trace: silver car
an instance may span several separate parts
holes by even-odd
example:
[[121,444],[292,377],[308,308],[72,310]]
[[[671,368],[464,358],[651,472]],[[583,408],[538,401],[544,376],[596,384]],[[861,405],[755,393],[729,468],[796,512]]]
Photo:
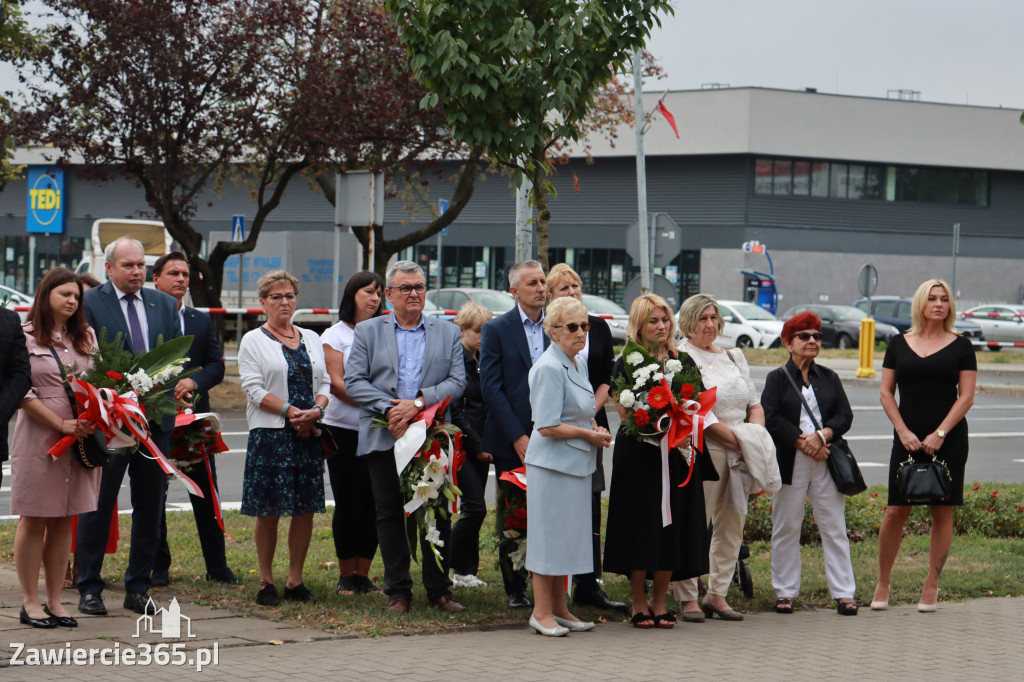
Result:
[[471,300],[482,305],[488,310],[496,314],[500,314],[508,311],[515,307],[515,299],[507,292],[496,290],[480,288],[444,288],[427,291],[427,300],[433,303],[443,310],[457,311],[461,309],[464,304]]
[[[582,302],[590,314],[599,316],[608,315],[624,316],[628,318],[628,312],[621,306],[609,299],[594,295],[582,294]],[[613,341],[617,344],[624,344],[627,336],[628,319],[605,319],[609,327]]]
[[[1024,345],[1024,305],[996,304],[989,304],[975,307],[960,314],[962,318],[976,322],[982,328],[985,341],[989,343],[1015,343]],[[1000,346],[996,345],[988,345],[993,350],[999,350]]]

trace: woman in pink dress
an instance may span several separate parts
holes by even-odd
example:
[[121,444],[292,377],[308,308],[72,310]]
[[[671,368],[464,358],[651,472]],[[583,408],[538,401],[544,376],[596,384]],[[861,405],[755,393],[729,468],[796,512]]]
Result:
[[[56,352],[67,373],[85,371],[90,365],[89,351],[96,345],[94,333],[87,324],[81,304],[82,285],[73,272],[63,268],[55,268],[44,277],[37,290],[35,302],[24,327],[31,368],[32,386],[21,405],[11,448],[11,513],[21,516],[14,543],[16,568],[23,595],[23,604],[20,614],[21,623],[41,628],[78,626],[59,600],[70,549],[71,520],[75,515],[96,510],[101,474],[100,469],[86,470],[69,450],[55,458],[47,451],[64,436],[86,437],[96,431],[93,423],[75,418],[52,349]],[[41,602],[38,583],[41,565],[45,571],[46,602]]]

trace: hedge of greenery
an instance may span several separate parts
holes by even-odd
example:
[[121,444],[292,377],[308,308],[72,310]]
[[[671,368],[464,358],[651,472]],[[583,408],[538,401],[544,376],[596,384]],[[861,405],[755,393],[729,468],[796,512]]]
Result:
[[[976,533],[987,537],[1024,538],[1024,485],[1014,484],[973,483],[964,487],[964,505],[954,508],[954,529],[957,534]],[[888,491],[887,486],[874,486],[862,494],[847,498],[846,515],[848,534],[854,542],[877,536],[887,505]],[[770,541],[772,532],[771,501],[762,494],[751,500],[744,532],[746,542]],[[913,509],[905,531],[912,533],[927,533],[930,529],[930,518],[927,506],[918,506]],[[819,544],[820,540],[811,505],[806,503],[801,539],[802,544]]]

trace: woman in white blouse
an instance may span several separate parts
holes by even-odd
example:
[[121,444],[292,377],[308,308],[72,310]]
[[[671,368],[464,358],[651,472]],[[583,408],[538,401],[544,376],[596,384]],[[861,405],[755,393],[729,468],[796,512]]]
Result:
[[[713,343],[725,325],[716,300],[711,295],[699,294],[685,300],[679,311],[678,326],[684,338],[680,350],[690,355],[700,369],[705,390],[717,386],[717,399],[713,412],[721,424],[731,428],[746,421],[764,426],[765,417],[744,356],[738,350],[726,351]],[[706,617],[717,615],[724,620],[742,620],[743,616],[728,605],[726,597],[734,572],[742,539],[745,516],[734,513],[728,500],[730,470],[727,464],[727,450],[739,451],[739,442],[732,433],[723,431],[707,432],[706,447],[719,476],[717,481],[704,481],[706,514],[713,527],[710,549],[710,574],[707,594],[701,608]],[[673,591],[683,609],[684,620],[694,622],[702,618],[689,617],[698,598],[697,579],[673,582]]]
[[292,325],[291,318],[297,306],[298,280],[281,269],[266,273],[257,284],[262,307],[267,315],[267,323],[243,336],[237,356],[241,383],[247,398],[246,412],[249,434],[243,480],[241,514],[256,517],[254,534],[260,577],[257,604],[274,607],[280,603],[272,572],[280,516],[291,516],[288,540],[288,576],[282,598],[297,601],[317,601],[302,582],[303,567],[311,538],[314,513],[325,511],[323,479],[323,456],[317,436],[317,422],[323,418],[329,398],[331,383],[326,367],[321,339],[315,332]]

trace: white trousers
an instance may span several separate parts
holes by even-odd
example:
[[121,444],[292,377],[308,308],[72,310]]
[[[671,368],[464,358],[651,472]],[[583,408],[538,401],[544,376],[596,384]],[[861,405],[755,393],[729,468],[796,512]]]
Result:
[[[735,571],[739,550],[742,544],[745,515],[738,515],[733,512],[727,494],[730,471],[726,459],[727,450],[706,438],[705,443],[710,457],[721,479],[704,483],[706,518],[714,525],[709,554],[710,571],[708,589],[709,594],[726,596]],[[681,602],[698,600],[697,578],[672,583],[672,594]]]
[[772,582],[777,598],[795,598],[799,593],[801,581],[800,537],[805,508],[805,497],[812,504],[814,517],[819,529],[824,553],[826,579],[833,599],[853,598],[856,588],[845,519],[845,498],[837,489],[829,473],[825,462],[818,462],[798,451],[796,455],[791,485],[783,485],[772,501]]

